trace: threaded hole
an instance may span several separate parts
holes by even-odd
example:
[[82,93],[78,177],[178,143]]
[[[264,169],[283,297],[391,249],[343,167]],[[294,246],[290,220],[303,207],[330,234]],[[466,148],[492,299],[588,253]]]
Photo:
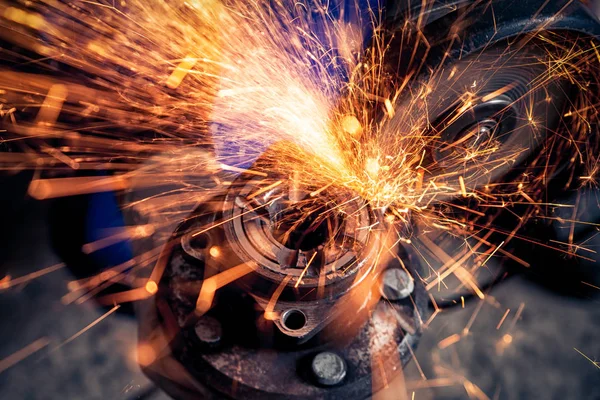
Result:
[[291,309],[293,310],[288,310],[283,314],[282,319],[282,323],[284,327],[290,330],[298,330],[302,328],[306,325],[307,319],[305,314],[301,310]]

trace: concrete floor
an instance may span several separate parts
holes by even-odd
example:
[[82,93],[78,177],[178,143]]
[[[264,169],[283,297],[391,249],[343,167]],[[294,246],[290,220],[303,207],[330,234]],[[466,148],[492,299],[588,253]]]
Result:
[[[0,374],[0,399],[123,399],[136,398],[153,386],[143,375],[136,364],[134,351],[137,338],[137,327],[132,317],[118,314],[112,314],[92,329],[66,345],[57,346],[106,312],[91,301],[80,305],[63,305],[60,298],[68,292],[66,284],[73,278],[67,269],[63,268],[23,285],[0,292],[0,360],[10,355],[40,338],[47,337],[50,341],[48,346]],[[23,179],[18,177],[1,179],[2,187],[12,194],[2,198],[0,204],[7,211],[4,221],[4,228],[10,227],[10,235],[3,229],[0,275],[20,276],[60,262],[50,246],[46,221],[48,211],[46,204],[35,202],[23,196]],[[168,398],[160,394],[153,399]]]

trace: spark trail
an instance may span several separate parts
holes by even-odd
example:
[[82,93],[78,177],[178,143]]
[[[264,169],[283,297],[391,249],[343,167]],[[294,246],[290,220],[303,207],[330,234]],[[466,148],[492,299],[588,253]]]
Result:
[[[434,3],[425,0],[420,15],[405,15],[390,26],[382,9],[368,10],[368,23],[357,17],[355,10],[320,1],[271,1],[219,0],[97,2],[43,0],[27,3],[0,1],[0,37],[19,50],[9,51],[0,71],[0,145],[8,151],[0,153],[0,167],[7,171],[35,170],[28,193],[37,200],[112,190],[126,195],[123,209],[147,216],[149,220],[85,246],[88,253],[121,239],[139,240],[162,235],[161,243],[198,203],[227,191],[238,173],[262,178],[260,194],[289,181],[309,191],[306,210],[315,210],[314,203],[333,191],[345,200],[360,198],[397,226],[415,226],[414,230],[396,229],[398,241],[413,247],[430,269],[421,278],[430,291],[466,291],[486,300],[486,290],[479,287],[477,276],[497,257],[509,258],[527,267],[529,263],[505,249],[515,240],[537,242],[521,233],[529,219],[553,220],[552,210],[566,206],[549,202],[548,183],[559,181],[561,188],[598,187],[598,159],[598,44],[591,38],[547,30],[545,25],[497,47],[492,41],[464,59],[455,54],[466,43],[459,33],[474,20],[468,10],[491,3],[477,1],[456,18],[442,37],[428,38],[425,33],[425,13]],[[130,284],[131,290],[108,298],[130,301],[148,297],[147,280],[126,278],[123,269],[152,270],[153,283],[159,281],[157,246],[114,271],[82,282],[88,292],[118,282]],[[567,243],[552,243],[554,249],[574,257],[585,257],[571,235]],[[500,104],[485,121],[472,121],[477,109],[492,104]],[[460,380],[470,394],[480,398],[479,389],[468,381]],[[440,349],[451,346],[463,337],[457,334],[440,343]],[[575,206],[568,224],[578,224],[579,207]],[[94,171],[107,171],[109,176],[96,177]],[[432,65],[430,55],[444,55]]]

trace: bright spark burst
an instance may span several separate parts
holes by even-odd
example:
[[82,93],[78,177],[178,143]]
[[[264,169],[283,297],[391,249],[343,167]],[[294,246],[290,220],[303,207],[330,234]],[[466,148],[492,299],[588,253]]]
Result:
[[[463,40],[456,33],[469,21],[459,18],[440,43],[429,43],[423,35],[421,15],[401,22],[395,30],[384,29],[381,10],[371,10],[371,22],[365,26],[332,16],[347,11],[327,8],[330,2],[213,0],[65,2],[44,0],[22,6],[0,0],[0,23],[3,38],[30,52],[10,55],[11,68],[0,70],[1,144],[12,151],[0,153],[0,165],[8,171],[36,170],[28,192],[35,198],[43,199],[104,191],[141,192],[123,207],[152,216],[152,223],[108,233],[104,239],[86,245],[84,250],[90,253],[125,239],[140,240],[162,231],[168,235],[196,203],[228,189],[236,173],[253,174],[264,179],[256,196],[290,180],[311,192],[309,202],[331,190],[346,191],[346,199],[361,197],[374,209],[383,210],[390,225],[416,225],[414,237],[405,237],[406,229],[397,229],[399,241],[414,247],[431,269],[421,278],[430,291],[440,290],[452,278],[481,299],[487,299],[475,277],[492,257],[505,257],[529,265],[505,249],[512,239],[523,239],[520,230],[530,218],[553,218],[548,210],[562,205],[548,203],[545,190],[551,180],[564,179],[566,185],[599,186],[598,140],[594,135],[598,122],[598,44],[590,39],[540,29],[499,52],[491,43],[470,59],[454,60],[454,66],[424,64],[431,48],[444,49],[447,55]],[[107,286],[129,279],[123,272],[130,268],[152,268],[159,252],[159,246],[97,276],[73,283],[63,301],[84,301]],[[502,120],[512,108],[524,110],[522,118],[501,134],[500,126],[468,125],[463,136],[451,136],[452,128],[468,118],[478,105],[505,98],[519,87],[521,91],[493,115]],[[104,299],[107,304],[143,299],[156,293],[161,271],[154,269],[151,278]],[[202,288],[197,308],[207,309],[217,288],[248,272],[246,265]],[[496,75],[521,68],[533,71],[525,83],[517,78],[492,86]],[[449,236],[461,244],[450,252],[437,244]],[[438,344],[441,350],[458,342],[464,335],[454,334]],[[480,388],[462,379],[466,392],[481,398]],[[498,226],[498,216],[513,215],[516,223]],[[575,254],[573,242],[556,245],[559,251]],[[95,170],[112,171],[108,177],[88,176]],[[373,31],[373,39],[364,44],[364,30]],[[34,65],[48,74],[25,72]],[[6,280],[0,288],[5,290],[18,282]],[[219,247],[212,247],[210,255],[219,257]],[[261,164],[248,168],[260,156]],[[56,71],[69,71],[58,78]]]

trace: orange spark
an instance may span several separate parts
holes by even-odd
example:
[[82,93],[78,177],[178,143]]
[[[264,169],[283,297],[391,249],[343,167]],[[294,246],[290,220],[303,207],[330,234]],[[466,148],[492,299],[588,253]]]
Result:
[[302,279],[313,261],[317,254],[317,252],[315,251],[309,260],[306,265],[294,286],[296,288],[298,287],[302,280]]
[[76,333],[59,345],[51,350],[54,351],[65,345],[66,345],[74,340],[95,326],[103,320],[115,312],[120,308],[120,305],[116,305],[111,309],[104,314],[82,329]]
[[281,180],[279,180],[273,183],[254,192],[246,197],[247,200],[250,200],[257,196],[270,190],[278,186],[284,182]]
[[257,266],[252,262],[246,262],[231,268],[205,279],[202,285],[196,304],[196,312],[201,315],[202,315],[208,311],[212,305],[213,299],[215,294],[218,289],[244,276],[252,271]]
[[438,343],[438,348],[443,349],[444,349],[460,341],[461,340],[461,336],[457,334],[454,334],[442,340]]
[[510,311],[510,309],[507,309],[503,316],[499,322],[496,328],[498,331],[504,322]]
[[464,180],[465,179],[461,176],[458,177],[461,191],[463,197],[468,197],[467,192]]
[[158,287],[157,283],[152,280],[150,280],[146,283],[145,287],[145,290],[150,294],[152,295],[157,293],[158,289]]
[[197,62],[197,59],[189,55],[183,59],[175,69],[169,77],[166,82],[166,86],[172,89],[176,89],[180,85],[187,74],[193,69]]
[[213,257],[216,258],[220,256],[221,252],[218,246],[211,246],[209,250],[209,254]]
[[30,281],[37,278],[65,267],[65,263],[59,263],[54,265],[32,273],[13,279],[7,276],[0,281],[0,290],[4,290]]
[[279,315],[273,311],[279,297],[285,287],[292,277],[291,275],[286,275],[281,282],[271,297],[265,309],[264,315],[265,319],[270,320],[275,320]]
[[0,361],[0,373],[4,371],[38,351],[48,345],[50,341],[48,338],[44,337],[33,342],[9,356],[1,360]]

